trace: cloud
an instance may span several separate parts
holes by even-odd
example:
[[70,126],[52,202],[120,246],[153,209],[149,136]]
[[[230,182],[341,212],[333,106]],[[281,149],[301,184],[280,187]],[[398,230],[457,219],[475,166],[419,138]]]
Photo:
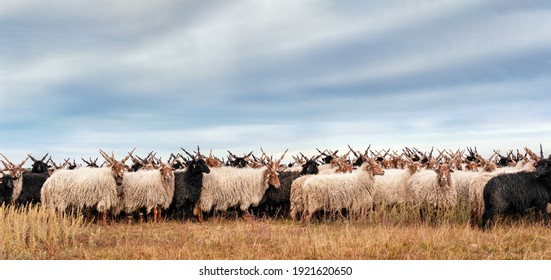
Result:
[[0,150],[20,155],[21,151],[40,149],[78,158],[80,152],[94,157],[101,146],[122,153],[137,145],[139,150],[157,150],[164,154],[177,151],[179,146],[194,147],[198,144],[224,154],[226,149],[248,152],[261,146],[276,153],[285,150],[315,152],[315,148],[375,145],[382,148],[409,145],[429,147],[436,144],[454,146],[482,143],[507,146],[524,142],[531,145],[549,134],[548,89],[551,85],[551,32],[548,27],[551,19],[551,7],[543,1],[467,1],[421,1],[352,2],[343,5],[330,1],[241,1],[236,4],[223,1],[166,1],[70,2],[4,1],[0,8],[0,36],[5,39],[0,48],[0,129],[5,136],[0,141]]

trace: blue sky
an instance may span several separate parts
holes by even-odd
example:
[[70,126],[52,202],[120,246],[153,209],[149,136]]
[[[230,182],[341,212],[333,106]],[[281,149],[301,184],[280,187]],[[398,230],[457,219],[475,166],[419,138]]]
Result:
[[474,146],[487,155],[494,149],[538,148],[540,142],[548,155],[551,150],[551,1],[495,1],[473,0],[423,1],[117,1],[58,1],[0,0],[0,151],[14,161],[19,161],[28,153],[39,156],[49,151],[57,162],[65,158],[97,157],[99,148],[122,155],[136,146],[138,156],[153,150],[165,158],[182,147],[191,150],[199,144],[204,151],[212,148],[217,155],[226,156],[228,150],[237,153],[260,152],[259,147],[277,155],[289,148],[291,153],[313,154],[316,148],[343,149],[348,144],[363,151],[370,143],[374,149],[413,147],[457,149]]

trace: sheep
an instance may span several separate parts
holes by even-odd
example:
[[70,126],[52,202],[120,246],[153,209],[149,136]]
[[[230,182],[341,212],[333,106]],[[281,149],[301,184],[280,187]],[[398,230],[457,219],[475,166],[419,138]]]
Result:
[[374,205],[382,205],[391,207],[404,204],[406,202],[407,194],[407,184],[410,177],[418,171],[420,167],[420,163],[411,161],[407,164],[405,169],[386,169],[384,176],[376,177],[375,178],[373,193],[373,199]]
[[310,177],[316,175],[305,175],[297,178],[291,183],[290,198],[290,208],[289,212],[290,218],[294,220],[298,220],[300,215],[304,212],[305,208],[305,204],[303,188],[304,181],[305,181]]
[[35,204],[40,202],[40,192],[44,183],[50,176],[49,172],[49,165],[45,161],[48,155],[47,153],[40,161],[29,155],[28,156],[33,162],[32,168],[31,172],[24,172],[22,182],[22,189],[20,194],[16,200],[16,204],[21,205],[31,204]]
[[0,206],[5,205],[10,205],[12,201],[13,190],[14,188],[14,184],[12,175],[8,174],[4,174],[0,171]]
[[480,175],[480,172],[477,172],[477,170],[466,171],[462,170],[455,170],[452,176],[454,180],[457,194],[457,206],[467,208],[470,204],[469,196],[470,186],[472,180]]
[[336,212],[346,209],[351,213],[357,215],[365,212],[372,208],[373,201],[372,197],[374,181],[374,175],[384,175],[384,172],[376,162],[368,159],[359,169],[351,173],[342,173],[313,175],[305,178],[302,184],[302,200],[304,204],[304,213],[302,219],[305,224],[309,223],[312,216],[317,210],[326,210]]
[[149,170],[139,170],[135,172],[129,172],[124,175],[122,184],[123,194],[116,207],[115,213],[122,211],[127,213],[131,213],[140,209],[145,208],[148,214],[153,208],[153,222],[156,223],[160,222],[161,214],[161,208],[166,209],[169,207],[173,199],[174,191],[174,175],[171,165],[164,164],[157,169]]
[[419,207],[421,218],[425,218],[424,213],[428,210],[438,210],[436,211],[453,209],[457,203],[457,193],[454,178],[450,174],[454,172],[448,164],[439,164],[435,170],[422,170],[412,175],[408,181],[407,187],[408,199],[408,203],[411,203],[415,207]]
[[535,171],[535,167],[532,161],[526,162],[522,167],[522,169],[518,169],[513,167],[507,167],[497,168],[496,163],[479,158],[480,163],[483,165],[482,173],[480,173],[469,181],[468,192],[468,201],[470,208],[470,224],[474,227],[479,221],[484,210],[483,192],[485,186],[490,179],[501,174],[524,172],[531,172]]
[[182,218],[185,218],[188,213],[193,213],[193,209],[200,197],[203,184],[203,173],[207,174],[211,172],[209,167],[204,159],[199,156],[191,156],[192,160],[187,163],[187,168],[184,170],[179,170],[174,172],[175,178],[175,183],[174,196],[169,210],[174,214],[176,214]]
[[539,161],[536,166],[536,171],[530,172],[524,171],[516,173],[506,173],[498,175],[490,179],[484,188],[483,194],[484,204],[484,212],[481,227],[488,230],[496,214],[508,216],[516,214],[521,214],[532,208],[534,208],[543,214],[544,225],[547,226],[549,218],[546,204],[551,203],[551,157]]
[[316,161],[316,156],[310,159],[306,159],[306,162],[300,166],[302,170],[298,171],[282,171],[279,175],[280,185],[279,189],[271,185],[266,191],[258,207],[259,212],[263,212],[272,216],[276,216],[278,212],[281,212],[284,217],[289,213],[290,205],[290,196],[292,183],[301,176],[309,174],[318,174],[318,164]]
[[10,161],[2,154],[0,152],[0,154],[7,162],[7,163],[3,161],[2,162],[8,172],[12,175],[13,179],[14,186],[12,194],[12,199],[10,201],[15,202],[21,193],[23,185],[23,173],[26,171],[22,167],[29,158],[28,155],[21,163],[17,165],[14,164]]
[[94,207],[102,216],[102,225],[107,225],[107,212],[117,206],[123,191],[122,186],[124,176],[124,172],[126,168],[125,161],[129,159],[135,148],[129,154],[129,155],[120,161],[115,160],[114,155],[110,156],[101,150],[100,153],[105,159],[107,163],[107,167],[99,168],[91,168],[85,167],[72,170],[59,170],[55,172],[46,180],[41,191],[41,198],[42,204],[49,208],[64,211],[71,208],[75,208],[79,210],[85,207]]
[[81,158],[82,161],[87,164],[87,167],[94,168],[98,168],[101,167],[97,165],[97,162],[98,158],[96,157],[95,161],[94,159],[93,161],[91,157],[90,156],[89,161],[88,161],[83,158]]
[[228,159],[230,166],[239,168],[243,168],[247,167],[250,163],[249,164],[249,159],[252,155],[253,152],[252,151],[248,154],[243,156],[244,157],[237,157],[237,156],[233,154],[228,150],[229,155],[228,158]]
[[194,209],[194,213],[202,223],[203,219],[203,212],[208,212],[213,209],[217,211],[225,211],[229,208],[238,206],[244,214],[245,219],[249,220],[252,217],[248,211],[249,207],[258,205],[270,184],[277,188],[280,186],[277,169],[278,169],[281,159],[275,162],[269,161],[264,167],[256,169],[252,168],[223,167],[212,169],[210,173],[203,176],[203,185],[199,199]]

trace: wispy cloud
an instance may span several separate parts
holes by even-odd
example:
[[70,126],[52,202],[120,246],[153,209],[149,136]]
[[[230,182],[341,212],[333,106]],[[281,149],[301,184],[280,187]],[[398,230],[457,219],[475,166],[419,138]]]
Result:
[[222,1],[166,1],[159,3],[148,1],[87,1],[71,2],[3,1],[0,10],[0,111],[1,151],[18,158],[27,151],[54,152],[62,157],[94,156],[100,146],[121,153],[135,146],[144,151],[155,150],[167,155],[183,146],[191,148],[198,144],[224,154],[227,149],[245,153],[263,147],[276,153],[289,148],[293,151],[315,152],[315,148],[356,146],[401,147],[408,145],[456,148],[477,145],[487,149],[544,143],[551,133],[548,90],[551,85],[551,7],[546,1],[490,1],[480,0],[429,2],[393,1],[340,3],[310,0],[306,1],[241,1],[237,3]]

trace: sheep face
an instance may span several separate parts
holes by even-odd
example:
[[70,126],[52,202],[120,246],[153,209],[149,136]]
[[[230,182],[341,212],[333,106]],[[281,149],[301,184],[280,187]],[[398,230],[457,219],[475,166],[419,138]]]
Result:
[[410,162],[409,164],[408,162],[407,168],[411,173],[412,174],[413,174],[420,170],[421,166],[419,162]]
[[115,162],[115,163],[111,165],[112,174],[117,184],[118,185],[122,185],[124,173],[125,169],[126,171],[126,167],[123,163],[117,162]]
[[307,162],[302,165],[302,168],[301,175],[310,174],[317,174],[319,173],[319,169],[318,168],[319,164],[315,161],[311,160],[308,160]]
[[29,155],[28,155],[31,160],[33,160],[32,169],[31,173],[44,173],[48,172],[48,168],[51,167],[43,161],[45,161],[48,154],[47,154],[40,160],[38,160]]
[[162,178],[168,181],[169,180],[174,176],[172,167],[170,165],[164,164],[163,164],[159,170],[161,174]]
[[279,164],[271,163],[273,164],[267,165],[267,169],[265,173],[265,174],[268,184],[274,186],[275,188],[279,188],[280,186],[280,184],[279,175],[277,171]]
[[[206,162],[206,164],[208,167],[217,168],[222,167],[222,163],[218,160],[211,156],[209,156],[204,162]],[[208,173],[207,171],[206,173]]]
[[369,172],[374,175],[384,175],[385,172],[384,171],[381,167],[376,161],[368,160],[368,162],[364,165],[365,170]]
[[547,159],[543,159],[537,163],[536,168],[535,176],[539,178],[539,177],[543,177],[549,175],[551,171],[551,165],[549,160]]
[[450,187],[451,183],[451,173],[453,173],[454,172],[448,164],[441,164],[434,170],[437,174],[437,180],[440,186],[443,187]]
[[22,175],[25,170],[22,167],[28,159],[30,157],[28,157],[24,160],[18,165],[13,164],[13,163],[6,158],[3,154],[0,154],[8,163],[7,163],[3,161],[2,162],[6,169],[12,175],[14,180],[21,178]]
[[470,171],[476,171],[479,165],[477,162],[473,161],[472,161],[467,164],[466,169]]
[[11,175],[4,175],[4,174],[0,172],[0,191],[1,189],[0,196],[0,205],[3,203],[8,204],[12,203],[11,202],[13,190],[14,188],[13,179]]
[[112,174],[115,179],[117,186],[122,186],[123,180],[124,171],[128,169],[129,168],[125,165],[125,161],[127,161],[132,155],[136,148],[134,148],[125,158],[120,161],[118,161],[114,158],[114,154],[110,156],[102,150],[100,148],[100,153],[105,159],[107,163],[107,166],[111,168]]
[[22,175],[25,170],[22,168],[17,166],[13,168],[10,168],[9,170],[12,175],[14,180],[17,179],[21,178]]
[[210,169],[208,163],[204,160],[200,158],[199,159],[195,159],[190,162],[188,167],[189,169],[196,171],[192,173],[210,173]]
[[13,188],[13,181],[10,179],[13,178],[9,175],[4,175],[1,171],[0,173],[0,185],[4,184],[4,187],[9,188]]
[[242,168],[247,167],[249,163],[248,160],[250,156],[251,156],[253,152],[252,151],[248,154],[242,157],[238,157],[230,152],[229,150],[228,152],[230,156],[229,157],[229,158],[233,158],[233,160],[230,159],[230,165],[233,167]]

